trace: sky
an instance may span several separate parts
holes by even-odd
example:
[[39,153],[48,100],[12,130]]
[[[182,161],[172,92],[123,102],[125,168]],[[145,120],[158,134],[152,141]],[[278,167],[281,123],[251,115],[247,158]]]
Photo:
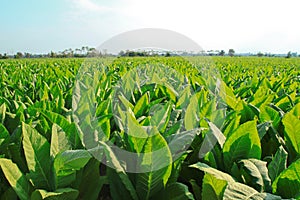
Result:
[[160,28],[175,31],[186,36],[196,42],[205,50],[226,50],[233,48],[236,52],[245,53],[250,52],[254,53],[259,52],[286,53],[290,51],[300,53],[300,20],[299,15],[300,1],[294,0],[189,0],[105,0],[1,0],[0,7],[0,53],[6,53],[13,54],[17,52],[46,53],[53,51],[59,51],[70,48],[79,48],[83,46],[97,47],[114,36],[132,30],[144,28]]

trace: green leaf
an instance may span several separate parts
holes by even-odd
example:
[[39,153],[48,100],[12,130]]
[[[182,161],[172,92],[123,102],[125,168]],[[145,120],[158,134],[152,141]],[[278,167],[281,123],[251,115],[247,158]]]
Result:
[[149,97],[149,92],[146,92],[137,102],[135,106],[133,111],[135,115],[137,118],[143,115],[147,109],[148,108],[149,100],[150,102]]
[[192,87],[189,86],[185,87],[181,94],[181,95],[178,100],[176,104],[176,108],[181,109],[183,109],[187,107],[188,106],[191,95],[191,88]]
[[295,105],[290,112],[295,116],[299,118],[300,118],[300,103],[299,103]]
[[242,160],[238,162],[242,174],[247,184],[255,189],[260,192],[266,191],[267,192],[272,192],[271,181],[268,174],[267,162],[260,161],[260,160],[253,159],[249,159],[247,160]]
[[28,125],[22,122],[23,145],[26,160],[29,171],[28,177],[32,180],[31,181],[36,188],[46,189],[47,190],[52,190],[53,186],[50,180],[51,174],[51,168],[50,149],[50,145],[47,140],[34,129]]
[[200,129],[193,129],[193,130],[181,132],[172,135],[168,137],[167,138],[168,145],[172,155],[172,158],[176,160],[178,157],[179,155],[179,157],[184,153],[186,152],[189,147],[192,143],[197,133],[200,133]]
[[216,178],[212,175],[208,173],[206,173],[203,179],[202,188],[202,199],[209,199],[222,200],[223,198],[223,194],[227,185],[227,182],[223,180],[220,180]]
[[221,81],[219,88],[219,96],[224,100],[226,104],[234,110],[239,111],[243,109],[243,105],[239,102],[242,100],[236,98],[236,96],[234,94],[232,89],[228,87],[224,81]]
[[229,122],[226,127],[224,131],[223,132],[224,136],[227,137],[228,137],[239,127],[240,123],[241,116],[240,116],[236,114],[233,116],[233,120],[232,118],[229,120],[227,121]]
[[262,139],[267,133],[267,132],[270,128],[271,126],[272,128],[272,124],[269,122],[264,122],[266,123],[259,124],[257,125],[258,133],[261,141]]
[[11,186],[10,188],[9,188],[0,195],[0,199],[3,200],[18,200],[18,197],[16,193]]
[[208,122],[210,129],[205,135],[205,137],[201,146],[199,153],[199,157],[202,158],[209,152],[212,150],[217,143],[219,144],[221,148],[222,148],[224,144],[226,139],[222,132],[220,131],[218,127],[211,122]]
[[172,109],[172,103],[170,102],[165,105],[166,106],[161,106],[159,110],[151,111],[154,112],[151,118],[150,123],[152,126],[156,126],[161,133],[164,133],[168,124],[170,117],[170,116]]
[[244,200],[246,199],[261,200],[266,200],[270,199],[275,200],[281,200],[281,197],[267,193],[260,193],[248,186],[237,182],[232,182],[234,183],[228,183],[224,193],[224,199]]
[[64,187],[70,184],[74,181],[76,171],[79,170],[85,166],[91,158],[92,157],[88,151],[84,150],[69,150],[61,153],[56,156],[54,162],[54,169],[56,177],[56,188],[63,187]]
[[126,119],[127,125],[126,123],[127,129],[126,131],[128,135],[128,140],[132,149],[133,149],[138,153],[140,153],[142,150],[147,139],[148,135],[148,134],[145,129],[141,126],[140,126],[138,122],[130,112],[126,112]]
[[293,163],[276,178],[272,185],[273,189],[273,193],[281,196],[284,198],[294,198],[299,197],[300,193],[300,171],[299,173],[300,165],[300,159],[299,159]]
[[10,135],[6,128],[0,123],[0,146],[3,144],[8,142],[10,138]]
[[184,116],[184,125],[186,129],[187,130],[191,130],[199,127],[199,120],[200,122],[199,115],[199,108],[198,101],[199,93],[196,93],[191,97],[190,102],[186,110],[186,112]]
[[140,166],[142,171],[147,171],[144,173],[140,173],[136,175],[136,189],[138,194],[141,199],[148,199],[165,187],[166,184],[171,174],[172,166],[172,156],[167,143],[163,137],[159,133],[157,130],[153,129],[151,136],[147,140],[144,147],[143,152],[141,159],[142,161]]
[[79,193],[78,190],[77,190],[70,188],[61,188],[63,189],[58,189],[54,192],[49,192],[45,190],[41,190],[39,189],[34,191],[31,196],[31,200],[56,200],[60,199],[75,200],[77,199]]
[[223,149],[223,153],[224,163],[227,170],[230,171],[232,164],[238,160],[243,159],[253,158],[260,159],[261,155],[261,147],[260,140],[256,127],[256,122],[254,121],[250,121],[243,124],[230,135],[227,139],[224,145]]
[[7,180],[18,196],[21,200],[26,200],[30,199],[30,195],[33,189],[32,186],[25,176],[22,173],[19,169],[16,164],[15,164],[10,160],[4,158],[0,158],[0,165],[3,172]]
[[280,146],[276,153],[274,157],[268,166],[269,174],[270,177],[273,182],[279,174],[284,170],[285,170],[287,166],[287,162],[288,154],[282,146]]
[[107,170],[107,174],[110,187],[110,192],[113,199],[131,199],[138,200],[138,197],[135,189],[130,180],[128,175],[126,174],[125,170],[112,150],[107,144],[101,141],[99,143],[100,145],[97,150],[103,151],[105,155],[107,161],[112,168],[108,167]]
[[200,186],[197,184],[196,180],[192,179],[188,182],[191,184],[192,188],[192,193],[193,193],[196,200],[200,200],[202,199],[201,196],[201,190],[202,190]]
[[100,176],[100,163],[99,161],[95,159],[91,159],[84,168],[82,174],[80,181],[79,189],[80,193],[79,195],[79,199],[88,199],[90,200],[97,199],[104,183],[108,181],[106,176]]
[[255,94],[253,96],[253,101],[249,102],[259,108],[263,107],[263,106],[268,104],[271,103],[274,98],[274,94],[270,94],[271,92],[271,90],[267,88],[263,87],[259,87],[258,90],[256,90]]
[[194,168],[195,168],[205,172],[206,173],[213,175],[214,177],[220,180],[224,180],[228,182],[235,182],[235,181],[232,176],[231,176],[228,174],[211,167],[203,163],[198,162],[198,163],[188,166]]
[[200,115],[200,117],[203,118],[207,118],[211,120],[212,120],[211,117],[211,116],[214,110],[215,112],[216,110],[216,101],[213,99],[210,101],[203,104],[205,105],[201,106],[200,107],[200,111],[199,109]]
[[281,119],[280,114],[279,112],[278,112],[274,109],[268,106],[262,108],[260,113],[259,116],[261,121],[264,122],[272,122],[273,127],[276,129],[278,129],[279,124]]
[[169,185],[163,190],[157,194],[155,196],[153,199],[157,199],[172,200],[194,200],[193,194],[190,192],[189,191],[187,186],[181,183],[177,182]]
[[290,143],[293,148],[298,154],[299,156],[300,152],[300,119],[299,119],[291,113],[287,113],[284,117],[282,121],[285,128],[285,137],[286,141],[290,142]]
[[[237,182],[229,175],[216,169],[212,168],[205,164],[201,163],[197,163],[195,164],[190,166],[201,170],[211,175],[217,179],[222,180],[228,182],[223,195],[223,199],[237,199],[241,200],[248,199],[257,199],[261,200],[266,199],[282,199],[278,196],[272,195],[273,194],[264,193],[260,193],[254,189],[246,185]],[[222,187],[216,190],[220,192],[215,194],[221,194],[221,189],[224,185],[224,183],[218,182],[220,187],[221,185]],[[215,186],[215,181],[213,186]]]
[[72,148],[65,133],[57,124],[53,124],[52,129],[52,136],[51,140],[50,153],[54,159],[57,154],[67,150],[69,150]]
[[75,124],[70,122],[64,117],[63,116],[53,112],[47,111],[42,112],[42,113],[52,124],[56,124],[60,127],[61,127],[67,136],[70,144],[71,144],[73,148],[81,148],[82,146],[81,141],[78,134]]
[[126,96],[125,98],[123,94],[120,94],[118,97],[124,106],[126,108],[130,108],[132,111],[134,109],[134,105],[131,104],[126,98]]
[[4,102],[0,107],[0,123],[3,124],[4,124],[6,111],[6,105]]

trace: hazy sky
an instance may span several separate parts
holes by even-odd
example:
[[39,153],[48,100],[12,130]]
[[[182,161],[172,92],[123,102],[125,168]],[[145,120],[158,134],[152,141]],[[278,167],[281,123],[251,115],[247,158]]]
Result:
[[15,53],[16,51],[36,53],[46,53],[52,50],[56,51],[84,46],[96,47],[113,36],[123,32],[141,28],[162,28],[171,30],[181,33],[195,41],[206,50],[217,49],[228,51],[229,47],[239,52],[263,52],[286,53],[290,51],[300,52],[300,19],[299,12],[300,0],[253,0],[249,1],[241,0],[152,0],[46,0],[1,0],[0,7],[0,53]]

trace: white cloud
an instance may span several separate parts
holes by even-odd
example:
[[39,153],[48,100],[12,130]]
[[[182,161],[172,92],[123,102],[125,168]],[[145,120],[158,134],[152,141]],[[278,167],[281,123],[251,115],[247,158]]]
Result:
[[[250,1],[230,0],[188,0],[184,1],[180,0],[113,0],[104,2],[100,0],[67,0],[73,3],[71,12],[76,19],[71,19],[77,22],[83,22],[84,26],[78,28],[86,29],[86,26],[90,28],[91,33],[105,30],[105,34],[102,34],[102,41],[122,32],[140,28],[163,28],[173,30],[192,38],[206,49],[233,48],[243,51],[275,51],[288,48],[300,51],[300,47],[296,45],[300,44],[300,30],[298,25],[298,12],[299,4],[297,0],[254,0]],[[276,47],[276,43],[281,44]]]

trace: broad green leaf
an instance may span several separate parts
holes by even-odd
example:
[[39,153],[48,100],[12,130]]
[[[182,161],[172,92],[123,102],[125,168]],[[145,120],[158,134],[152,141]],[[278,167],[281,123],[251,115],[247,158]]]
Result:
[[197,184],[196,180],[192,179],[188,182],[191,184],[192,188],[192,192],[196,200],[200,200],[202,199],[201,196],[201,190],[202,190],[200,186]]
[[257,127],[258,133],[261,141],[262,139],[266,134],[267,132],[270,128],[271,126],[272,128],[272,123],[270,122],[265,122],[261,124],[258,124]]
[[299,118],[298,119],[300,118],[300,103],[299,103],[295,105],[290,112],[295,116]]
[[4,102],[0,107],[0,123],[3,124],[4,124],[6,112],[6,106]]
[[177,182],[169,185],[163,190],[157,194],[155,196],[153,199],[157,199],[172,200],[194,200],[193,194],[189,191],[187,186],[181,183]]
[[8,147],[8,153],[10,156],[12,161],[17,164],[17,165],[20,169],[23,172],[28,171],[28,167],[27,165],[26,158],[24,157],[22,141],[22,127],[18,127],[15,132],[11,135],[10,140],[10,142],[7,147]]
[[134,109],[134,105],[131,104],[126,98],[126,96],[125,98],[123,94],[120,94],[118,97],[122,103],[125,107],[126,108],[130,108],[132,111]]
[[125,170],[112,150],[106,143],[99,141],[100,145],[99,150],[104,152],[106,159],[107,163],[113,168],[108,167],[107,170],[107,174],[110,187],[110,192],[113,199],[131,199],[138,200],[138,196],[134,187],[132,183],[129,178],[128,174],[126,174]]
[[172,156],[167,143],[163,137],[159,133],[157,130],[153,129],[151,136],[147,140],[144,146],[143,153],[141,159],[141,170],[146,172],[137,174],[136,181],[136,189],[138,194],[141,199],[148,199],[164,188],[171,174],[172,166]]
[[21,200],[26,200],[30,199],[30,195],[33,189],[31,184],[30,183],[27,179],[25,175],[20,171],[16,164],[15,164],[10,160],[4,158],[0,158],[0,166],[7,180],[18,196]]
[[152,126],[156,126],[161,133],[164,133],[169,121],[171,112],[172,110],[172,106],[171,101],[164,106],[159,107],[162,108],[151,112],[154,112],[151,118],[150,123]]
[[148,106],[150,100],[149,99],[149,92],[146,92],[137,102],[133,110],[134,113],[137,118],[143,115],[145,112]]
[[280,146],[271,162],[269,163],[268,167],[269,175],[272,181],[274,181],[279,174],[284,170],[285,170],[287,166],[287,162],[288,154],[282,146]]
[[232,176],[231,176],[228,174],[211,167],[203,163],[198,162],[198,163],[188,166],[194,168],[195,168],[205,172],[206,173],[213,175],[214,177],[220,180],[225,180],[227,182],[235,182],[235,181]]
[[219,144],[221,148],[222,148],[224,144],[226,139],[222,132],[220,131],[218,127],[211,122],[208,122],[210,129],[205,135],[205,137],[201,146],[199,153],[199,157],[202,158],[209,152],[214,148],[217,143]]
[[267,191],[265,192],[270,192],[272,191],[271,184],[271,180],[269,177],[268,172],[267,163],[259,160],[253,159],[250,159],[246,160],[242,160],[238,162],[242,174],[247,184],[247,185],[251,186],[255,189],[260,192]]
[[191,130],[199,127],[199,120],[200,122],[199,115],[199,108],[198,101],[199,93],[197,93],[193,95],[190,100],[190,104],[188,106],[186,110],[186,112],[184,116],[184,125],[186,129],[187,130]]
[[222,200],[223,198],[223,194],[227,185],[227,182],[224,180],[220,180],[208,173],[206,173],[203,179],[202,188],[202,199],[209,199]]
[[48,190],[52,190],[53,186],[50,180],[51,172],[50,146],[47,140],[34,129],[28,125],[22,122],[23,145],[26,160],[29,171],[28,176],[35,187]]
[[53,124],[52,129],[52,134],[50,150],[50,154],[54,159],[57,154],[67,150],[69,150],[72,148],[65,133],[57,124]]
[[300,193],[300,171],[299,173],[300,165],[300,159],[299,159],[293,163],[276,178],[272,185],[273,189],[273,193],[281,196],[284,198],[294,198],[299,197]]
[[185,87],[185,88],[181,94],[181,95],[176,104],[176,108],[179,109],[185,109],[188,105],[190,100],[191,94],[191,90],[190,86],[189,86]]
[[243,200],[247,199],[259,200],[266,200],[270,199],[275,200],[281,200],[281,197],[267,193],[260,193],[248,186],[237,182],[231,182],[233,183],[228,183],[224,193],[224,199],[229,200],[233,199],[236,200]]
[[217,126],[211,122],[208,122],[210,129],[211,130],[213,134],[216,138],[221,147],[222,148],[226,140],[226,138]]
[[172,135],[168,137],[167,138],[168,145],[172,155],[172,158],[176,160],[176,159],[184,153],[186,152],[186,151],[192,143],[196,135],[200,133],[200,129],[193,129],[193,130],[181,132]]
[[73,148],[81,148],[82,146],[75,124],[68,121],[66,118],[59,114],[48,111],[45,111],[41,113],[53,124],[56,124],[63,129],[63,130],[67,136],[69,141]]
[[268,104],[271,103],[274,98],[274,94],[270,94],[272,91],[270,89],[262,87],[259,87],[258,91],[257,89],[254,95],[253,96],[253,101],[249,102],[259,108],[263,107],[263,106]]
[[241,100],[237,98],[236,97],[233,92],[233,90],[229,87],[227,86],[225,82],[221,81],[220,85],[219,86],[219,96],[224,100],[226,104],[234,110],[239,111],[243,109],[243,106],[240,102]]
[[127,114],[126,120],[127,124],[126,123],[127,128],[126,132],[128,135],[128,143],[129,141],[131,148],[132,146],[132,150],[134,149],[138,154],[141,152],[148,137],[148,134],[145,129],[141,126],[140,126],[138,122],[130,112],[125,113]]
[[223,150],[223,154],[224,162],[225,166],[228,171],[231,169],[233,163],[241,159],[246,159],[251,158],[260,159],[261,155],[261,146],[259,136],[256,127],[256,122],[254,121],[250,121],[243,124],[230,135],[227,139],[224,145]]
[[240,102],[242,102],[241,104],[243,105],[243,109],[239,112],[241,116],[241,123],[244,123],[248,121],[254,120],[257,117],[255,116],[259,116],[259,109],[256,107],[243,101]]
[[76,200],[78,196],[79,192],[80,191],[70,188],[60,188],[62,189],[58,189],[54,192],[49,192],[45,190],[42,190],[38,189],[33,192],[31,196],[31,200],[56,200],[61,199]]
[[274,109],[268,106],[267,106],[263,108],[262,108],[259,116],[261,121],[264,122],[272,122],[273,127],[276,129],[278,128],[281,118],[279,112],[278,112]]
[[216,103],[214,99],[211,100],[211,101],[204,103],[204,105],[199,108],[200,116],[202,118],[208,118],[210,120],[214,120],[210,118],[212,117],[211,116],[214,110],[215,112],[216,110]]
[[5,143],[9,141],[10,137],[10,135],[8,131],[6,130],[5,126],[0,123],[0,146]]
[[229,137],[239,126],[240,125],[240,121],[241,117],[239,115],[235,114],[233,117],[233,120],[232,117],[229,121],[228,119],[228,123],[224,131],[223,132],[223,133],[225,137]]
[[0,199],[3,200],[18,200],[18,197],[16,193],[11,186],[10,188],[9,188],[0,195]]
[[300,152],[300,119],[299,119],[291,113],[287,113],[284,117],[282,121],[284,125],[285,129],[285,140],[291,143],[291,144],[294,149],[298,154],[299,156]]
[[95,159],[91,159],[83,169],[82,175],[80,178],[80,182],[79,189],[80,193],[79,195],[79,199],[88,199],[90,200],[97,199],[104,183],[108,181],[106,176],[100,176],[100,163],[99,161]]
[[74,181],[76,171],[79,170],[85,166],[91,158],[91,156],[89,152],[85,150],[67,150],[57,155],[54,160],[54,168],[56,179],[56,187],[62,187],[66,186],[70,184]]

